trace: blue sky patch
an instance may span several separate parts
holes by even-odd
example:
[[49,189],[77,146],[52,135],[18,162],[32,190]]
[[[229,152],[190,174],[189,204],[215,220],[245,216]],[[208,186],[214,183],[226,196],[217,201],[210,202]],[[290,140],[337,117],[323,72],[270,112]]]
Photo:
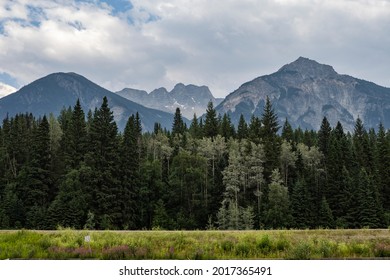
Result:
[[0,82],[1,82],[8,85],[12,86],[16,88],[19,88],[19,85],[15,78],[8,74],[9,73],[4,72],[0,72]]
[[112,7],[113,9],[112,13],[115,15],[126,12],[127,11],[133,8],[133,6],[129,0],[76,0],[76,2],[96,3],[104,3]]

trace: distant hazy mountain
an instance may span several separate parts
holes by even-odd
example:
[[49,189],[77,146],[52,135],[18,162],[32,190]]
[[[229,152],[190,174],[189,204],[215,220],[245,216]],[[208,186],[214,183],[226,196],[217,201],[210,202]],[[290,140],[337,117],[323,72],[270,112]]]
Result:
[[149,131],[153,130],[154,122],[159,122],[164,127],[171,129],[173,119],[173,115],[168,113],[148,108],[131,101],[101,87],[82,76],[74,73],[54,73],[35,81],[16,92],[0,99],[0,116],[1,120],[5,118],[8,113],[11,117],[18,113],[23,113],[30,112],[37,116],[53,113],[57,116],[64,107],[74,106],[78,97],[86,115],[89,109],[93,111],[96,107],[100,107],[104,96],[107,96],[110,108],[113,111],[115,120],[121,130],[124,128],[129,116],[138,112],[142,122],[143,129]]
[[209,101],[213,102],[214,106],[218,105],[223,99],[215,99],[207,86],[186,85],[179,83],[169,92],[164,88],[157,89],[148,94],[146,91],[126,88],[116,93],[123,97],[147,107],[156,109],[172,113],[174,113],[177,107],[180,108],[182,115],[188,119],[192,119],[195,112],[199,117],[206,112],[207,105]]
[[353,131],[355,121],[359,115],[366,128],[377,128],[381,121],[386,128],[390,128],[390,88],[382,87],[370,82],[337,73],[331,66],[320,64],[315,61],[301,57],[295,61],[282,67],[276,73],[259,77],[249,82],[245,83],[229,95],[225,99],[216,109],[218,113],[229,113],[233,122],[237,123],[242,113],[248,122],[252,114],[260,116],[262,112],[266,96],[268,96],[272,102],[281,124],[282,125],[286,117],[293,127],[298,127],[318,130],[325,115],[333,127],[339,120],[347,131]]
[[10,94],[16,91],[17,91],[17,89],[9,85],[5,84],[1,82],[0,83],[0,98],[1,98]]

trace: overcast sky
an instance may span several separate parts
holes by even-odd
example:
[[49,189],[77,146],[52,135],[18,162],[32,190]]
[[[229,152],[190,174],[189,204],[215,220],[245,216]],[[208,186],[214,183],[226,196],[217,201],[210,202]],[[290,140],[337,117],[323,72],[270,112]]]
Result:
[[275,72],[282,66],[295,60],[300,56],[311,58],[321,63],[332,65],[338,73],[347,74],[390,87],[390,0],[323,0],[114,0],[78,0],[0,0],[0,82],[19,88],[41,77],[54,72],[76,72],[106,88],[116,91],[126,87],[150,90],[164,86],[170,91],[176,83],[207,85],[215,96],[222,97],[237,89],[241,84],[256,77]]

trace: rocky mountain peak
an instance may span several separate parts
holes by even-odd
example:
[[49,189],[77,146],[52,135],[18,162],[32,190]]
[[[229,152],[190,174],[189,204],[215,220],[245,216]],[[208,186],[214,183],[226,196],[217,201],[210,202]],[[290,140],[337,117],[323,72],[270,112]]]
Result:
[[303,57],[299,57],[298,59],[280,68],[277,73],[293,72],[301,74],[305,78],[322,78],[337,75],[337,73],[332,66],[321,64],[313,60]]
[[186,85],[182,83],[178,83],[174,87],[169,93],[166,88],[161,88],[153,90],[152,92],[148,94],[138,95],[128,89],[117,92],[117,94],[128,99],[150,108],[161,110],[166,112],[175,113],[176,108],[180,108],[183,116],[191,120],[195,112],[199,117],[206,112],[207,105],[210,100],[217,106],[222,100],[218,99],[215,99],[210,90],[207,86],[199,86],[191,84]]
[[161,87],[157,89],[156,89],[151,92],[150,91],[150,95],[154,96],[155,95],[167,95],[168,93],[167,89],[165,87]]
[[265,100],[267,96],[271,99],[281,125],[287,119],[293,127],[318,130],[325,116],[333,127],[339,120],[346,131],[353,131],[356,118],[360,117],[366,128],[377,128],[381,122],[386,128],[390,127],[390,89],[359,79],[345,75],[340,75],[330,66],[306,58],[300,57],[295,61],[283,66],[275,73],[259,77],[242,85],[236,90],[227,96],[224,101],[215,108],[219,114],[229,113],[233,123],[237,124],[241,113],[248,122],[252,115],[261,116]]
[[173,90],[180,90],[185,89],[185,85],[183,83],[179,83],[175,85]]

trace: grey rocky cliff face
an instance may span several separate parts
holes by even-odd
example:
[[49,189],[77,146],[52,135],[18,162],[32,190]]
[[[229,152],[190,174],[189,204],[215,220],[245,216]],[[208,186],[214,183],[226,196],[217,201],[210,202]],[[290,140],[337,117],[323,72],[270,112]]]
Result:
[[353,131],[355,120],[360,117],[367,128],[377,128],[381,121],[385,127],[390,128],[390,89],[379,86],[372,83],[345,75],[339,75],[331,66],[320,64],[312,60],[302,57],[297,60],[282,67],[275,73],[257,78],[244,84],[230,95],[216,108],[219,113],[229,113],[236,124],[242,113],[248,122],[252,114],[260,116],[263,108],[266,95],[270,98],[282,124],[286,118],[295,127],[318,130],[325,115],[328,119],[331,125],[336,126],[337,120],[341,122],[345,130]]
[[169,92],[164,88],[156,89],[149,93],[149,94],[145,91],[130,89],[124,89],[121,91],[117,92],[117,94],[130,100],[138,103],[146,107],[160,110],[171,113],[175,113],[176,108],[180,108],[182,115],[188,119],[192,119],[195,113],[198,117],[206,112],[207,105],[209,101],[213,101],[214,105],[219,104],[222,100],[213,98],[214,97],[207,86],[186,85],[179,83]]

